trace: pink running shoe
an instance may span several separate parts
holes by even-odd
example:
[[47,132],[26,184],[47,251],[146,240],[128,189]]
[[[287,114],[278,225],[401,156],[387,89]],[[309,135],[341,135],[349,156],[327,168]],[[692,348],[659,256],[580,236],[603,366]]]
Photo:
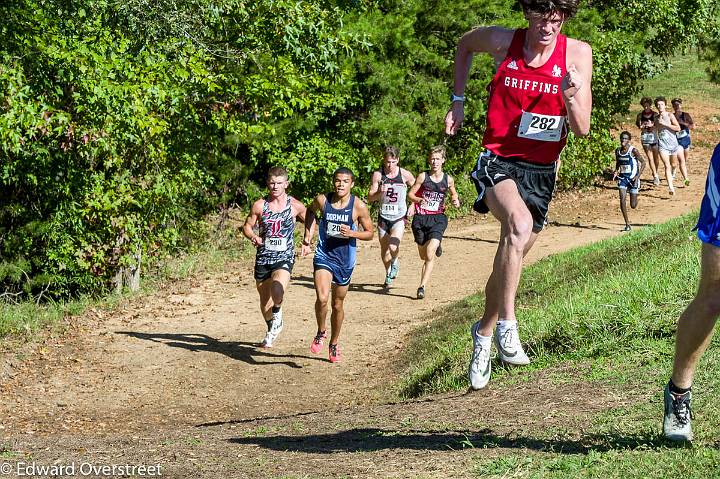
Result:
[[329,358],[330,362],[335,363],[340,362],[342,357],[341,354],[340,349],[337,344],[330,344],[329,347]]
[[323,344],[324,346],[324,341],[327,337],[327,331],[322,331],[317,333],[313,340],[311,344],[310,351],[315,354],[317,354],[321,351]]

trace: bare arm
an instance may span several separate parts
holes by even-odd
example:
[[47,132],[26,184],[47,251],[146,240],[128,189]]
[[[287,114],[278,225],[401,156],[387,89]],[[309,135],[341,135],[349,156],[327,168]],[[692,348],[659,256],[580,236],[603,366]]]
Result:
[[460,205],[459,196],[456,190],[455,186],[455,182],[453,177],[449,176],[448,179],[448,187],[451,193],[451,202],[456,208],[461,206]]
[[254,233],[253,229],[257,223],[262,213],[263,201],[265,200],[258,200],[253,204],[242,228],[243,235],[250,240],[253,245],[257,247],[263,243],[263,239]]
[[408,187],[412,187],[412,186],[415,182],[415,177],[412,173],[407,170],[401,168],[401,172],[403,176],[403,179],[405,183]]
[[318,195],[313,201],[306,211],[305,222],[305,229],[301,249],[301,256],[305,256],[311,251],[311,243],[314,235],[316,222],[317,224],[316,211],[323,210],[325,203],[325,197],[322,195]]
[[344,236],[366,241],[374,239],[374,227],[366,204],[358,198],[356,198],[354,203],[353,212],[354,219],[362,226],[363,231],[353,230],[344,223],[341,227],[341,232]]
[[592,59],[592,50],[588,44],[572,39],[568,39],[567,50],[567,58],[568,70],[561,84],[562,93],[568,114],[569,125],[572,132],[579,136],[586,136],[590,129],[590,119],[592,107],[592,96],[591,85],[593,64]]
[[691,116],[686,112],[681,112],[683,113],[683,117],[682,121],[679,117],[676,117],[681,127],[686,128],[690,130],[694,129],[694,122]]
[[[506,54],[512,40],[514,30],[507,29],[495,26],[481,27],[470,31],[464,34],[459,41],[454,64],[454,81],[453,94],[463,96],[472,62],[473,54],[478,53],[488,53],[492,55],[497,66]],[[445,134],[453,135],[458,131],[464,118],[464,102],[457,101],[452,104],[445,118]]]
[[294,216],[304,223],[305,222],[307,210],[304,204],[292,197],[292,207],[294,212]]
[[368,202],[380,201],[383,193],[381,184],[382,176],[381,172],[377,171],[372,175],[370,188],[368,194]]
[[408,192],[408,198],[415,204],[420,204],[423,200],[422,198],[417,196],[417,192],[423,183],[425,179],[426,173],[422,172],[418,176],[415,182]]

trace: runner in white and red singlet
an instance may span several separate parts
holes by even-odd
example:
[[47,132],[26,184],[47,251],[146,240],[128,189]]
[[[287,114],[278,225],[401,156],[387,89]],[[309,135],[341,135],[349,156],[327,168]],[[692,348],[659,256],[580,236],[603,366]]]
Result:
[[478,193],[474,208],[481,212],[489,211],[501,222],[501,232],[492,272],[485,288],[486,302],[483,317],[471,327],[474,346],[469,372],[471,388],[478,389],[485,387],[490,377],[490,349],[495,325],[495,341],[501,362],[516,365],[528,364],[529,360],[520,343],[515,312],[515,302],[524,256],[532,246],[544,225],[555,184],[556,163],[566,142],[568,130],[581,137],[590,133],[592,52],[588,44],[560,35],[561,26],[577,11],[578,0],[518,0],[528,22],[528,28],[513,30],[495,26],[475,28],[460,39],[454,65],[454,88],[451,107],[445,118],[446,133],[454,135],[460,127],[464,117],[464,92],[473,55],[479,52],[489,53],[494,59],[497,71],[489,86],[487,125],[483,140],[484,149],[472,174]]

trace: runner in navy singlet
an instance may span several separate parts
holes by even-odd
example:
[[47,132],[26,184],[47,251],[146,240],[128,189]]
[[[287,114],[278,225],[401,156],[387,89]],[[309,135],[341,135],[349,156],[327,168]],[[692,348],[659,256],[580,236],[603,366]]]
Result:
[[[283,328],[282,305],[284,294],[288,286],[294,262],[294,247],[293,236],[296,218],[304,221],[306,210],[304,205],[286,193],[289,184],[287,171],[283,168],[273,167],[268,172],[267,178],[268,196],[255,202],[242,228],[243,234],[257,247],[254,275],[260,299],[261,311],[267,326],[267,332],[261,344],[264,347],[271,347]],[[253,229],[259,226],[257,235]]]
[[430,171],[420,173],[408,196],[415,205],[416,211],[412,221],[412,229],[420,257],[424,262],[422,267],[420,284],[417,290],[417,299],[424,299],[427,285],[434,266],[435,258],[442,255],[441,241],[448,222],[447,217],[444,213],[446,200],[449,191],[452,204],[456,207],[460,206],[459,198],[455,186],[454,179],[450,176],[443,172],[442,168],[446,158],[446,150],[444,146],[436,146],[431,149],[428,160]]
[[[344,301],[347,294],[356,259],[356,240],[372,240],[374,233],[373,225],[366,204],[351,193],[355,177],[350,169],[340,168],[333,173],[334,192],[317,196],[308,208],[304,238],[302,243],[301,256],[309,254],[316,223],[318,227],[318,243],[314,258],[314,281],[316,293],[315,311],[318,328],[310,348],[313,353],[319,353],[327,337],[326,326],[328,307],[332,292],[331,315],[331,335],[329,343],[329,360],[334,363],[342,360],[338,341],[344,318]],[[357,229],[356,224],[361,226],[362,230]]]
[[625,227],[622,231],[631,231],[631,226],[628,219],[626,203],[626,195],[629,190],[630,194],[630,204],[632,209],[637,208],[640,185],[640,175],[644,169],[645,163],[639,150],[630,144],[631,136],[629,132],[623,131],[620,135],[620,147],[616,148],[615,152],[616,162],[613,178],[618,180],[619,195],[621,211],[625,222]]
[[369,202],[379,201],[378,236],[381,249],[381,258],[384,266],[385,278],[384,287],[389,287],[398,274],[399,266],[399,248],[404,233],[406,218],[411,217],[413,213],[412,207],[408,210],[406,196],[408,188],[415,182],[415,176],[407,170],[399,167],[399,153],[397,148],[393,146],[387,146],[384,152],[383,164],[380,170],[373,173],[368,198]]

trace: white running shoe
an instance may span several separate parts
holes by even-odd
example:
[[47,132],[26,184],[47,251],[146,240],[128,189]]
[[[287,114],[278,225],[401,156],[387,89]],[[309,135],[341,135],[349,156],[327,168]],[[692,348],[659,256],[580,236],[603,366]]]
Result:
[[693,416],[691,408],[691,401],[692,395],[690,390],[680,395],[671,393],[669,389],[669,385],[666,385],[664,392],[664,413],[663,432],[666,438],[673,441],[693,441],[693,434],[691,424],[691,420]]
[[267,333],[262,343],[262,347],[266,348],[270,348],[279,335],[283,328],[282,309],[276,313],[273,313],[271,321],[269,323],[269,328]]
[[480,321],[476,321],[471,328],[471,334],[473,341],[473,351],[468,373],[470,385],[472,389],[477,390],[484,388],[488,384],[491,374],[490,348],[491,344],[483,345],[479,337]]
[[509,326],[503,330],[499,327],[496,328],[494,338],[501,362],[508,364],[518,366],[530,364],[530,361],[523,349],[518,334],[517,322],[511,322]]

